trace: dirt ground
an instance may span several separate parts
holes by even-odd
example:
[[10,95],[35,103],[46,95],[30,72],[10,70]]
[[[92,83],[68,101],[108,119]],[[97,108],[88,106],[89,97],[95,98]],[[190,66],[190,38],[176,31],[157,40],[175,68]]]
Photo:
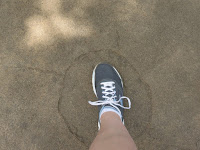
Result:
[[106,62],[115,66],[122,75],[125,85],[125,96],[131,98],[132,108],[125,112],[125,123],[139,150],[200,150],[200,16],[200,0],[194,0],[0,0],[0,150],[87,150],[97,132],[98,109],[88,104],[89,100],[97,100],[92,90],[91,81],[92,71],[95,65],[101,62]]

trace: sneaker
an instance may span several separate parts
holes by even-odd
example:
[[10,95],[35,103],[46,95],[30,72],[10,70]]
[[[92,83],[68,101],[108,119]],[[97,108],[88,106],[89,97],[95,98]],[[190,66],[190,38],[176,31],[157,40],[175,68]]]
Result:
[[[124,109],[130,109],[131,107],[131,102],[129,98],[124,96],[123,95],[123,83],[120,75],[116,69],[112,66],[108,64],[104,63],[100,63],[102,64],[99,64],[94,68],[92,78],[93,90],[95,94],[98,99],[98,101],[93,102],[89,101],[89,104],[100,107],[99,108],[99,114],[98,127],[100,130],[100,120],[101,116],[104,112],[111,111],[117,113],[120,117],[122,122],[124,123],[124,120],[123,115]],[[128,102],[128,107],[125,107],[123,104],[123,99],[126,99]]]

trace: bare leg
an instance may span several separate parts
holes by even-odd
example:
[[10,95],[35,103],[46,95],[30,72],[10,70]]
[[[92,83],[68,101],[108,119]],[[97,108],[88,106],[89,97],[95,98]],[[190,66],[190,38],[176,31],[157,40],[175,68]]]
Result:
[[101,117],[101,127],[99,132],[98,133],[98,134],[93,142],[90,147],[90,150],[137,150],[136,146],[133,140],[128,132],[126,128],[121,121],[120,117],[115,113],[113,112],[105,112]]

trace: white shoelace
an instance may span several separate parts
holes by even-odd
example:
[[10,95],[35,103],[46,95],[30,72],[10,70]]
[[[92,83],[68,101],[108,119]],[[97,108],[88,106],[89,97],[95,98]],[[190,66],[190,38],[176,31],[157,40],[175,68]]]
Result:
[[[103,91],[102,93],[103,93],[102,99],[103,98],[106,100],[99,100],[94,102],[90,101],[89,102],[88,100],[89,104],[96,106],[100,105],[104,105],[108,104],[114,107],[120,114],[121,116],[121,112],[120,109],[116,106],[118,106],[125,109],[130,109],[131,107],[131,102],[129,98],[125,96],[120,97],[119,100],[115,100],[116,97],[118,97],[114,94],[116,94],[115,88],[115,84],[112,80],[111,82],[103,82],[100,84],[104,86],[101,87]],[[128,107],[126,107],[120,104],[120,101],[124,99],[126,99],[128,102]],[[112,95],[110,96],[107,95]]]

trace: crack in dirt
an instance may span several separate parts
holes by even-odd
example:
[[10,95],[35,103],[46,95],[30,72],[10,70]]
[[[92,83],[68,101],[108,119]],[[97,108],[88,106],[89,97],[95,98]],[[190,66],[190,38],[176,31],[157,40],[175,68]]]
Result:
[[62,76],[65,74],[57,72],[53,70],[45,70],[38,68],[29,67],[25,66],[16,67],[8,66],[10,67],[6,67],[4,68],[17,69],[25,69],[35,71],[46,74],[53,74],[58,76]]
[[197,150],[200,150],[200,139],[198,139],[196,143],[196,146]]
[[116,36],[117,34],[116,39],[116,44],[119,51],[120,49],[120,37],[119,32],[120,31],[116,30]]
[[58,107],[57,105],[58,111],[58,113],[63,120],[69,132],[73,135],[74,135],[75,138],[85,146],[87,147],[85,142],[84,141],[82,136],[81,138],[81,136],[77,134],[78,130],[78,129],[74,127],[75,129],[75,131],[73,131],[68,122],[64,117],[61,112],[60,107],[61,102],[63,98],[63,92],[66,86],[65,83],[64,83],[67,76],[67,73],[69,69],[70,69],[73,64],[73,62],[65,71],[64,76],[62,80],[62,86],[61,84],[60,94],[58,102]]
[[62,76],[65,74],[61,73],[60,73],[53,70],[43,70],[39,68],[25,67],[28,69],[36,71],[43,73],[56,74],[54,75]]
[[[147,96],[150,100],[150,118],[149,117],[150,122],[147,124],[146,128],[142,131],[141,132],[136,138],[137,138],[141,137],[144,133],[149,132],[151,128],[152,112],[152,91],[150,85],[144,81],[139,73],[135,68],[123,55],[119,54],[119,52],[113,51],[110,49],[99,49],[101,50],[90,51],[80,55],[76,58],[75,58],[74,62],[75,62],[82,59],[87,55],[91,53],[97,53],[101,51],[108,51],[114,53],[119,56],[123,57],[130,65],[133,70],[135,70],[135,71],[139,77],[140,81],[144,83],[145,84],[145,88],[147,92]],[[74,129],[72,129],[68,122],[62,114],[61,110],[60,109],[60,105],[62,101],[63,97],[63,92],[66,87],[65,83],[64,83],[67,76],[67,74],[68,70],[72,67],[74,63],[72,63],[65,71],[64,76],[62,80],[62,86],[61,84],[60,94],[58,102],[58,113],[64,121],[65,124],[68,129],[69,132],[81,143],[85,146],[87,147],[87,145],[84,141],[84,138],[77,133],[78,131],[78,130],[75,126]]]
[[[76,127],[75,131],[73,131],[68,122],[64,117],[61,112],[60,109],[60,107],[59,107],[63,97],[62,98],[63,93],[63,89],[64,90],[66,86],[65,87],[64,80],[65,82],[67,72],[70,68],[73,64],[72,62],[72,65],[70,65],[65,71],[63,75],[63,73],[59,73],[55,71],[51,70],[43,70],[39,68],[27,67],[26,66],[20,67],[6,67],[8,68],[23,69],[31,70],[40,72],[41,73],[50,74],[54,74],[58,76],[63,76],[61,87],[59,95],[58,106],[57,105],[58,111],[58,113],[64,121],[65,124],[68,129],[68,130],[71,134],[75,136],[75,138],[86,146],[86,144],[81,136],[77,134],[77,130],[78,131]],[[78,59],[81,58],[81,54],[78,58]]]

